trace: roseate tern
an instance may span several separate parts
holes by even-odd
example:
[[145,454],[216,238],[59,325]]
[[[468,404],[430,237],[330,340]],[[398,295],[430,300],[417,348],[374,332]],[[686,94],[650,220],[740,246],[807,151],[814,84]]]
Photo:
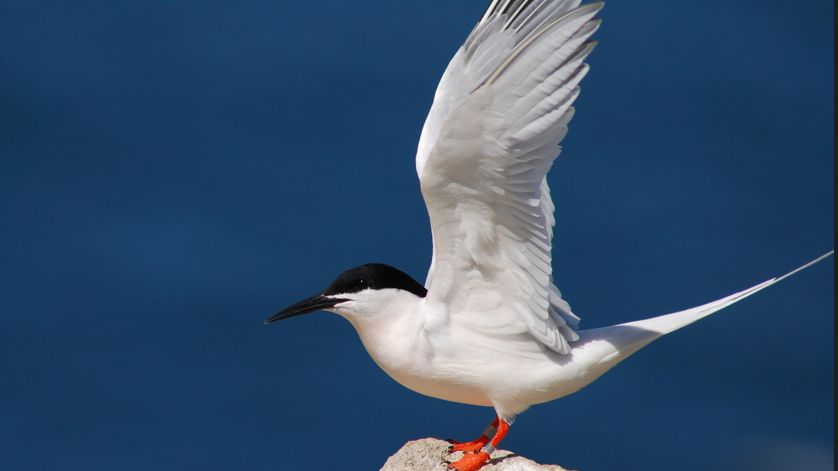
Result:
[[584,61],[596,44],[590,39],[600,25],[601,2],[581,5],[579,0],[494,0],[450,63],[441,80],[419,141],[415,164],[432,226],[433,258],[424,286],[399,270],[383,264],[368,264],[345,271],[320,293],[295,304],[269,318],[266,323],[320,310],[335,312],[352,323],[368,353],[384,371],[402,385],[422,394],[454,402],[493,407],[497,418],[475,441],[454,444],[452,450],[465,451],[463,458],[449,465],[459,470],[478,470],[503,438],[515,417],[532,405],[554,400],[577,391],[650,342],[741,300],[833,254],[828,253],[787,274],[707,304],[671,314],[603,328],[578,330],[579,320],[553,282],[551,260],[554,210],[546,178],[574,112],[572,105],[588,68]]

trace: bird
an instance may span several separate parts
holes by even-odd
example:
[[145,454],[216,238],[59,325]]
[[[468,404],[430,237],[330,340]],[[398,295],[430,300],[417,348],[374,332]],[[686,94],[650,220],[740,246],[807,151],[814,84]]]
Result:
[[552,242],[555,219],[547,174],[560,152],[588,66],[586,60],[597,44],[592,38],[600,26],[603,2],[582,4],[580,0],[493,0],[450,62],[441,79],[420,136],[416,156],[416,170],[429,216],[433,245],[432,261],[424,284],[388,264],[370,263],[341,272],[325,289],[268,317],[266,324],[318,311],[334,312],[350,322],[373,361],[396,382],[418,393],[447,401],[494,408],[495,418],[475,440],[452,443],[451,451],[464,451],[463,457],[448,466],[459,471],[476,471],[486,464],[517,417],[533,405],[548,402],[575,393],[654,340],[734,304],[834,254],[833,250],[790,272],[701,306],[637,321],[599,328],[580,329],[580,320],[553,281]]

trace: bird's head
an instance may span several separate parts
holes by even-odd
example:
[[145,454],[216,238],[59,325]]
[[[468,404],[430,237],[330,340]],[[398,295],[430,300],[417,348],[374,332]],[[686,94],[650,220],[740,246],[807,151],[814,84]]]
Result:
[[320,293],[302,300],[282,310],[265,320],[266,324],[291,317],[322,310],[334,312],[352,321],[397,309],[402,305],[424,297],[428,290],[404,272],[384,264],[373,263],[359,266],[343,272],[326,288]]

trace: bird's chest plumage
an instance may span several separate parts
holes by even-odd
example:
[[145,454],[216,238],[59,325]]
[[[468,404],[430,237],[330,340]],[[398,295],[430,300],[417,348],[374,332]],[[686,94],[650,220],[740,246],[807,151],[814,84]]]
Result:
[[489,369],[481,367],[479,355],[459,347],[455,339],[451,339],[449,326],[443,321],[430,316],[426,318],[418,314],[414,316],[399,316],[374,326],[356,327],[363,344],[377,365],[396,381],[406,387],[421,394],[441,399],[468,404],[490,406],[491,402],[486,390],[482,371]]

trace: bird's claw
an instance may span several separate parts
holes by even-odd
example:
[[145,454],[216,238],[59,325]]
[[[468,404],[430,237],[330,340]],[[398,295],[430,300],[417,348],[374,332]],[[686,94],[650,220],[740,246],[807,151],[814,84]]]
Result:
[[482,466],[488,462],[490,456],[486,451],[481,451],[478,453],[465,453],[463,457],[459,460],[448,464],[448,468],[460,471],[478,471]]
[[449,449],[449,453],[460,451],[467,453],[477,453],[485,446],[489,439],[483,440],[478,439],[470,442],[453,442]]

